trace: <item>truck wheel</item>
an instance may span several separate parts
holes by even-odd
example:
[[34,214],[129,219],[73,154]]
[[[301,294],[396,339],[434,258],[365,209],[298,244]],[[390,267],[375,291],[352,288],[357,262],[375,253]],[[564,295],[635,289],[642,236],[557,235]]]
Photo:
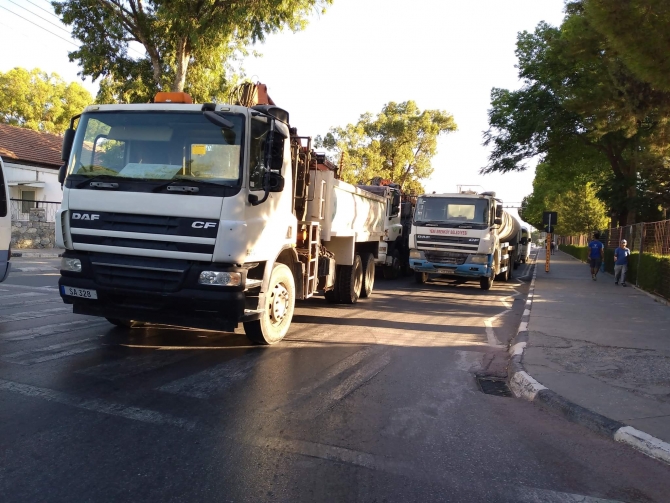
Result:
[[339,303],[340,302],[337,282],[336,282],[332,290],[326,291],[324,292],[324,296],[327,302],[333,304]]
[[480,285],[481,289],[486,290],[490,290],[493,284],[493,278],[491,277],[483,277],[481,278],[480,279]]
[[417,272],[419,271],[415,272],[415,279],[416,283],[420,284],[424,284],[427,282],[428,278],[428,273],[422,272]]
[[363,280],[362,287],[360,295],[363,298],[368,298],[372,293],[374,283],[375,275],[375,261],[373,253],[364,253],[361,255],[361,259],[363,267]]
[[361,294],[363,279],[363,268],[361,258],[359,255],[355,255],[353,266],[340,266],[338,277],[339,289],[339,296],[340,302],[347,304],[353,304],[357,302]]
[[293,276],[290,269],[286,265],[279,263],[274,265],[271,275],[268,289],[266,293],[264,309],[260,319],[249,322],[243,322],[246,335],[253,343],[267,345],[273,344],[282,340],[288,331],[294,311],[295,301],[295,285]]
[[400,276],[402,267],[401,266],[401,262],[399,253],[396,249],[392,254],[392,264],[389,266],[383,266],[383,273],[384,279],[396,279]]

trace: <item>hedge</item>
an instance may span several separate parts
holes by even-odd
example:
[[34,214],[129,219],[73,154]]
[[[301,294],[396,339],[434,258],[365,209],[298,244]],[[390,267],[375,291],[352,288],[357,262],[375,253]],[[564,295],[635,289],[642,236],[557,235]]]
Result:
[[[666,256],[644,253],[640,257],[638,252],[632,252],[629,258],[629,264],[627,276],[627,280],[631,283],[635,283],[645,290],[670,300],[670,256]],[[563,245],[559,245],[559,249],[567,253],[584,262],[588,262],[589,248],[585,246]],[[607,272],[614,273],[614,250],[610,249],[605,249],[605,269]]]

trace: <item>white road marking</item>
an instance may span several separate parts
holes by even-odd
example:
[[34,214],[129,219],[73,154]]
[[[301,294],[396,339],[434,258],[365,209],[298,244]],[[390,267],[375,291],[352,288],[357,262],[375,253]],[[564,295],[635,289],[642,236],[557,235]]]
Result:
[[506,309],[505,311],[487,319],[484,321],[487,337],[488,345],[496,347],[502,347],[503,345],[497,337],[493,328],[493,324],[496,319],[503,316],[511,311],[510,309]]
[[291,394],[310,395],[313,391],[322,386],[330,380],[361,362],[362,360],[371,355],[381,352],[384,348],[380,347],[372,347],[368,346],[345,358],[332,366],[317,379],[313,381],[308,385],[296,391],[292,391]]
[[0,342],[12,342],[26,340],[63,333],[71,331],[92,328],[102,325],[112,326],[106,321],[94,321],[87,319],[62,323],[45,325],[33,328],[10,331],[0,334]]
[[257,350],[184,378],[173,381],[158,388],[159,391],[204,399],[215,393],[226,389],[231,385],[242,380],[261,363],[260,358],[263,358],[262,363],[279,356],[283,352],[274,351],[268,355],[262,355],[266,350]]
[[35,311],[18,313],[0,316],[0,323],[10,322],[15,321],[19,321],[31,319],[42,318],[67,312],[72,313],[72,308],[69,306],[65,307],[54,308],[40,311]]
[[525,309],[523,313],[523,316],[528,316],[530,315],[530,311],[529,309]]
[[47,304],[51,304],[58,303],[62,305],[63,303],[60,297],[50,297],[52,298],[38,299],[25,299],[13,302],[7,303],[3,303],[0,305],[0,309],[4,309],[15,308],[20,306],[31,307],[37,304],[41,306]]
[[257,447],[281,451],[330,461],[334,461],[405,476],[412,470],[412,464],[389,460],[382,456],[378,456],[364,452],[336,446],[299,440],[276,438],[260,438],[252,439],[243,442]]
[[30,365],[63,358],[82,353],[91,351],[100,348],[99,338],[88,338],[81,340],[68,342],[35,349],[15,352],[0,357],[1,360],[22,365]]
[[519,326],[518,331],[517,333],[525,331],[527,331],[528,327],[528,322],[521,322]]
[[[2,301],[9,299],[31,297],[49,295],[45,292],[22,292],[24,293],[19,293],[6,295],[2,295],[1,300],[2,298]],[[4,305],[4,301],[3,304],[1,305]]]
[[152,410],[128,406],[99,399],[88,399],[75,396],[58,391],[0,379],[0,390],[19,394],[30,397],[39,398],[49,401],[77,408],[152,424],[169,425],[191,430],[196,426],[194,422]]
[[114,381],[142,373],[153,371],[165,366],[184,360],[193,356],[196,352],[161,352],[153,351],[147,354],[128,356],[118,360],[104,363],[78,371],[76,373],[92,377]]

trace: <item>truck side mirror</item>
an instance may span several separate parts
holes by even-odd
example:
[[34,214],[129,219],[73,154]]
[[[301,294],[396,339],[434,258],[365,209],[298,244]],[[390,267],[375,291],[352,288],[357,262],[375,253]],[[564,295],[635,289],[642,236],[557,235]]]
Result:
[[276,129],[276,125],[273,124],[272,129],[269,134],[268,140],[266,144],[266,148],[265,163],[268,169],[272,171],[281,171],[284,160],[284,147],[286,136],[280,131]]
[[58,174],[58,181],[62,187],[64,183],[67,169],[67,164],[63,164],[59,169]]
[[63,139],[61,156],[61,160],[66,164],[69,160],[69,159],[73,144],[76,130],[71,127],[65,131]]
[[270,172],[268,178],[268,188],[269,192],[279,192],[283,191],[285,182],[284,177],[280,174],[276,172]]

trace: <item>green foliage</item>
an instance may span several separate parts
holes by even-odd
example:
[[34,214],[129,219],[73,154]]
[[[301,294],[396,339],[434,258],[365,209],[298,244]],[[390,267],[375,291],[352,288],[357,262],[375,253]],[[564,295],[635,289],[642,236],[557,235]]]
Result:
[[524,81],[520,90],[493,89],[491,94],[492,106],[489,112],[489,129],[484,135],[484,144],[492,147],[489,164],[481,170],[485,173],[526,170],[528,161],[538,156],[553,169],[564,172],[556,178],[564,178],[568,172],[584,174],[582,179],[596,183],[599,195],[622,224],[633,223],[637,209],[650,199],[657,206],[665,203],[670,174],[667,161],[670,145],[670,93],[661,92],[636,78],[626,67],[606,39],[591,27],[579,4],[573,3],[567,6],[568,15],[559,29],[542,22],[533,33],[524,32],[519,34],[517,45],[519,76]]
[[93,102],[93,98],[88,91],[76,82],[67,83],[56,74],[49,74],[38,69],[28,70],[18,67],[4,73],[0,72],[0,122],[38,131],[61,134],[68,127],[71,117],[81,112],[85,107]]
[[565,245],[559,245],[559,249],[580,260],[583,262],[588,262],[589,248],[585,246]]
[[410,100],[402,103],[388,102],[379,114],[364,113],[356,124],[349,124],[343,128],[334,126],[324,138],[317,137],[316,148],[325,148],[334,153],[336,163],[341,157],[343,167],[342,178],[349,183],[367,183],[376,177],[391,180],[399,184],[407,193],[423,193],[421,181],[429,177],[433,172],[431,161],[436,153],[438,136],[450,132],[455,131],[457,127],[452,115],[442,110],[420,110],[415,102]]
[[[192,92],[197,101],[207,101],[223,95],[232,85],[230,63],[251,43],[264,40],[266,35],[287,28],[296,31],[306,27],[306,17],[314,9],[324,10],[333,0],[241,0],[237,2],[222,0],[203,0],[198,2],[187,0],[64,0],[51,3],[64,24],[72,27],[72,35],[82,43],[79,49],[69,53],[70,60],[79,62],[82,76],[90,76],[94,79],[105,78],[98,100],[129,102],[148,102],[158,90]],[[133,53],[130,46],[131,41],[143,46],[145,54]]]
[[662,90],[670,91],[670,59],[668,55],[670,48],[670,3],[666,0],[581,0],[575,3],[582,7],[591,25],[601,34],[606,37],[611,46],[618,52],[626,66],[639,78]]
[[589,174],[558,169],[547,161],[537,166],[532,195],[525,197],[519,212],[522,219],[535,227],[543,228],[542,217],[544,211],[554,211],[558,212],[560,224],[556,226],[556,233],[563,235],[589,233],[595,230],[608,227],[607,207],[597,196],[597,191],[593,182],[588,181],[590,177],[594,177],[597,170],[593,169]]

